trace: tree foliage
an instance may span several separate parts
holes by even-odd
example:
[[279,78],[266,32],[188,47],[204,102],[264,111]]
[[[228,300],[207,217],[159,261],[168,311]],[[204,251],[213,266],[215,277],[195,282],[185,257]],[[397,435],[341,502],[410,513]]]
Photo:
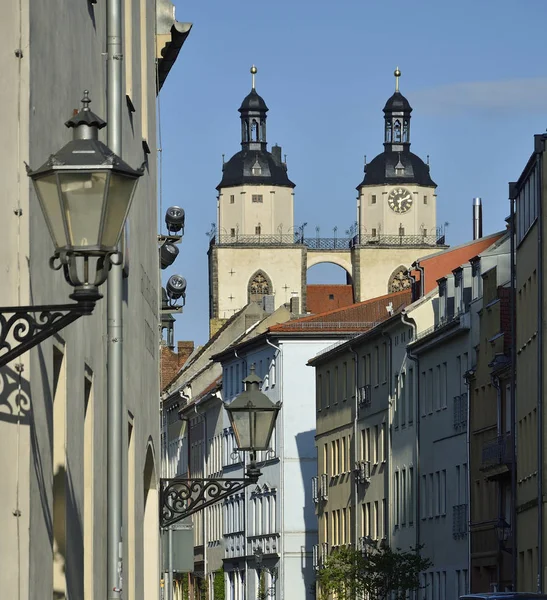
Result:
[[214,573],[213,586],[213,594],[214,600],[225,600],[225,592],[224,571],[222,568]]
[[320,590],[320,596],[322,600],[332,596],[340,600],[353,600],[364,595],[376,600],[405,600],[408,593],[420,589],[420,573],[432,567],[432,561],[419,555],[422,545],[405,551],[398,548],[394,551],[386,545],[372,545],[366,554],[349,547],[343,547],[331,552],[317,578]]

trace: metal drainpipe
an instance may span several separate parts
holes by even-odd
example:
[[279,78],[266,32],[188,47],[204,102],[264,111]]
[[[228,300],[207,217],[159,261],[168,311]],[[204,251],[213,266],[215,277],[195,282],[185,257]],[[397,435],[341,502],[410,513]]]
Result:
[[[354,452],[355,462],[359,461],[359,447],[358,424],[358,412],[359,408],[358,391],[358,375],[359,357],[357,352],[350,346],[347,347],[354,355],[354,376],[355,398],[353,430],[354,444]],[[357,476],[353,468],[353,479],[352,483],[353,487],[354,519],[354,533],[355,541],[354,545],[355,549],[358,549],[359,530],[358,509],[358,489]]]
[[516,510],[517,488],[516,457],[516,356],[516,298],[515,294],[516,286],[516,274],[515,269],[516,255],[515,250],[514,199],[510,198],[510,212],[511,234],[510,241],[511,249],[510,253],[511,257],[511,294],[510,298],[511,314],[511,362],[512,366],[511,379],[511,402],[510,406],[511,414],[511,438],[513,454],[512,459],[511,488],[511,522],[512,544],[512,588],[514,592],[517,588],[517,546],[516,542],[517,538],[516,534],[517,516]]
[[420,275],[420,297],[423,297],[425,294],[425,271],[424,267],[420,266],[420,264],[417,260],[414,264],[414,265],[417,271],[419,271]]
[[537,321],[538,325],[537,388],[537,421],[538,439],[537,462],[538,492],[538,582],[537,592],[542,593],[543,589],[543,490],[543,242],[542,199],[541,195],[543,175],[542,170],[542,153],[538,153],[536,160],[538,195],[538,264],[537,271],[538,293],[538,317]]
[[[279,512],[280,535],[279,540],[279,555],[280,555],[277,580],[280,582],[279,588],[279,600],[284,600],[285,594],[284,561],[283,557],[284,549],[284,510],[280,503],[276,503],[276,508]],[[280,489],[284,499],[284,412],[282,408],[279,414],[277,422],[279,425],[279,429],[277,426],[279,446],[278,452],[280,468]],[[283,385],[282,376],[282,354],[281,347],[274,344],[266,337],[266,343],[277,351],[277,356],[275,356],[276,381],[276,385]],[[283,387],[281,387],[281,397],[283,394]],[[279,382],[277,375],[279,373]]]
[[[502,433],[502,425],[501,421],[502,417],[501,404],[501,390],[499,378],[493,375],[491,377],[491,383],[496,390],[497,404],[497,428],[498,444]],[[497,581],[498,591],[501,591],[501,573],[502,553],[503,551],[502,546],[502,542],[498,541],[497,562]],[[497,485],[498,491],[498,521],[501,522],[504,517],[503,510],[502,485],[499,481]]]
[[[420,369],[419,358],[407,347],[406,353],[408,358],[414,362],[416,367],[415,386],[416,391],[414,405],[414,421],[416,425],[415,447],[416,459],[415,480],[414,485],[416,502],[415,507],[416,539],[416,546],[419,547],[421,534],[420,528],[421,520],[420,508],[421,504],[420,471],[420,425],[421,427],[419,406],[420,398]],[[403,311],[401,314],[402,323],[412,328],[413,334],[412,340],[416,340],[417,336],[417,324]],[[423,273],[421,276],[423,282]]]
[[[470,499],[471,489],[471,470],[470,466],[471,462],[470,451],[470,441],[471,437],[470,426],[470,418],[471,408],[470,404],[471,396],[470,377],[468,371],[464,379],[466,384],[467,404],[467,411],[466,420],[467,424],[466,431],[466,446],[467,464],[468,466],[467,471],[468,475],[467,480],[467,488],[468,500]],[[468,556],[468,575],[467,579],[468,583],[465,592],[470,594],[471,588],[471,579],[472,575],[471,564],[471,534],[470,527],[471,523],[470,508],[470,502],[468,502],[467,521],[467,534]]]
[[[386,427],[386,435],[388,435],[388,456],[386,457],[388,474],[387,498],[391,498],[392,494],[389,493],[389,489],[392,484],[393,478],[392,439],[392,426],[391,428],[393,413],[393,403],[388,403],[388,423],[389,427]],[[387,337],[389,345],[388,372],[388,379],[387,383],[389,391],[391,387],[393,379],[392,356],[392,339],[390,335],[383,331],[382,332],[382,336]],[[391,535],[392,528],[389,527],[389,545],[391,548],[392,542],[392,533]],[[386,509],[389,509],[389,503],[387,503]]]
[[[123,573],[123,556],[122,533],[123,519],[122,488],[123,466],[123,424],[124,418],[123,395],[123,342],[122,265],[113,265],[108,275],[107,298],[107,487],[107,598],[114,600],[121,600]],[[107,0],[106,26],[107,30],[107,142],[112,151],[122,157],[122,11],[121,0]]]

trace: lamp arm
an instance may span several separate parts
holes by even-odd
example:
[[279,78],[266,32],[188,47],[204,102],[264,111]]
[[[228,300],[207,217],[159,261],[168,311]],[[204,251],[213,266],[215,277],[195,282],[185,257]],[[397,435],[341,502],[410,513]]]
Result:
[[166,528],[187,517],[234,494],[252,484],[256,484],[261,473],[256,467],[254,470],[248,469],[246,478],[186,478],[160,479],[160,527]]
[[82,316],[92,314],[95,305],[95,301],[77,302],[77,303],[62,305],[40,305],[32,306],[0,307],[0,368],[4,366],[22,354],[55,334]]

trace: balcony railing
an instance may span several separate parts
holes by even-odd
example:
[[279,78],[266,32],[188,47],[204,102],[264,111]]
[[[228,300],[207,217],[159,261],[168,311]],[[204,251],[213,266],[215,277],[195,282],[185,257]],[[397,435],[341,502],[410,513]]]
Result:
[[365,385],[358,388],[358,399],[360,407],[366,407],[371,405],[371,387],[370,383]]
[[481,469],[487,469],[502,465],[508,465],[512,464],[514,455],[513,450],[512,438],[510,433],[507,433],[484,443],[482,449],[482,460]]
[[467,536],[467,504],[453,505],[453,535],[454,539],[459,539],[463,538]]
[[315,236],[305,237],[299,232],[287,234],[241,234],[237,232],[233,234],[217,233],[211,236],[211,244],[222,245],[303,245],[312,250],[346,250],[355,246],[391,247],[396,246],[410,247],[437,246],[445,246],[445,237],[437,233],[433,235],[396,235],[380,234],[376,235],[362,234],[357,234],[351,237],[323,237]]
[[465,431],[467,428],[467,416],[468,398],[467,393],[465,393],[454,397],[454,405],[453,424],[454,428],[458,431]]

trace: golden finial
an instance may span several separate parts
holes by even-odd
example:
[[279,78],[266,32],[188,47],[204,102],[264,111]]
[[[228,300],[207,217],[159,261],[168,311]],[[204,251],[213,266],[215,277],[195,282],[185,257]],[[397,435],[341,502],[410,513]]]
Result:
[[257,69],[255,65],[253,65],[250,70],[250,72],[252,75],[252,89],[255,89],[255,76],[257,72]]
[[394,72],[394,75],[396,79],[395,91],[398,92],[399,92],[399,77],[401,76],[401,72],[397,66]]

